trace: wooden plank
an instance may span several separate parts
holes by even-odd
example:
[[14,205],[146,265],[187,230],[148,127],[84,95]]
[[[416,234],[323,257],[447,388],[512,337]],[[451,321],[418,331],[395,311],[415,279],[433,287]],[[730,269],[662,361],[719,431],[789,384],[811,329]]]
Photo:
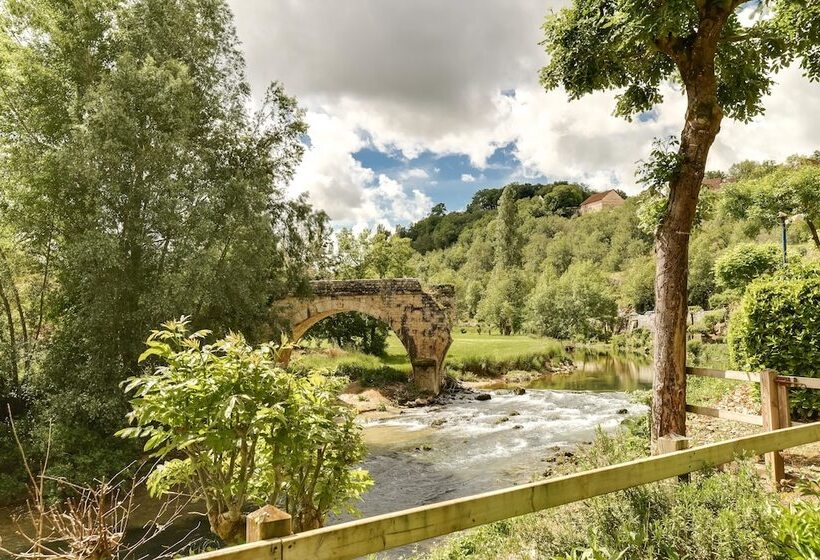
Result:
[[781,428],[786,428],[791,426],[790,404],[789,403],[788,387],[783,385],[778,384],[777,387],[778,409],[780,419],[779,424]]
[[[763,430],[770,431],[778,430],[781,426],[781,418],[779,408],[778,386],[776,382],[777,373],[772,370],[766,370],[761,373],[761,410],[763,418]],[[785,471],[783,457],[779,451],[772,451],[765,455],[767,469],[774,485],[779,488],[781,482],[785,477]]]
[[686,371],[688,375],[706,377],[734,380],[755,383],[760,383],[760,374],[755,372],[748,372],[732,370],[722,370],[706,368],[701,368],[687,367]]
[[820,389],[820,378],[793,377],[791,376],[779,376],[775,379],[778,385],[808,389]]
[[565,476],[354,521],[276,539],[233,547],[194,556],[188,560],[313,560],[350,559],[493,522],[677,476],[705,468],[730,462],[739,454],[748,453],[758,455],[820,441],[820,422],[650,457]]
[[687,412],[718,418],[730,420],[759,426],[763,426],[763,416],[746,414],[716,408],[686,404],[686,408]]

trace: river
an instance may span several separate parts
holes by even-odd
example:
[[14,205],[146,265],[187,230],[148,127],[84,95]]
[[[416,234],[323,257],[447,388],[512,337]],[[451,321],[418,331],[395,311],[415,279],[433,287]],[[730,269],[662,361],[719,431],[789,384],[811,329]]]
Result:
[[[461,395],[445,405],[408,409],[391,418],[361,421],[369,454],[363,464],[376,482],[359,505],[362,515],[370,516],[523,483],[540,477],[546,468],[545,460],[551,455],[573,450],[579,443],[592,440],[597,426],[612,431],[627,417],[645,413],[645,406],[631,402],[626,392],[651,386],[651,367],[638,361],[607,355],[577,357],[573,373],[541,377],[525,384],[526,392],[520,396],[501,386],[488,390],[491,400],[479,401],[471,394]],[[207,539],[207,521],[191,514],[162,539],[166,543],[175,542],[193,529],[193,536]],[[0,510],[0,534],[6,547],[19,542],[8,519],[8,510]],[[411,552],[417,547],[407,547],[381,556],[395,559]],[[340,517],[329,521],[334,524],[350,517]]]

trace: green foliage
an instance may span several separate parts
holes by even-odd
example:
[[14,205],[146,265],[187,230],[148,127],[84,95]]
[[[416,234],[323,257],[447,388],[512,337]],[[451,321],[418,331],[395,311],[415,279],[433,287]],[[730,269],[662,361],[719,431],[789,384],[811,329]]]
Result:
[[321,526],[329,512],[352,508],[352,504],[371,483],[366,472],[351,467],[364,456],[364,448],[352,412],[336,398],[347,381],[316,370],[301,374],[285,371],[277,365],[278,346],[266,345],[253,349],[241,335],[232,334],[211,344],[202,344],[208,331],[188,332],[186,319],[164,323],[163,330],[153,331],[139,360],[160,361],[153,373],[129,379],[124,391],[133,395],[129,417],[134,426],[119,431],[121,437],[146,439],[143,449],[162,461],[150,476],[148,486],[153,495],[164,494],[182,486],[205,503],[212,531],[226,542],[241,541],[244,527],[243,514],[247,506],[268,503],[281,507],[293,515],[296,531]]
[[521,251],[523,241],[520,234],[520,220],[515,201],[515,190],[512,186],[505,188],[499,201],[498,212],[494,223],[495,231],[495,248],[496,254],[495,259],[496,267],[502,267],[506,269],[521,267]]
[[570,6],[550,15],[544,24],[545,46],[550,61],[541,71],[541,83],[548,89],[563,87],[573,99],[596,91],[618,90],[616,114],[629,118],[652,108],[662,101],[661,86],[669,80],[691,78],[679,74],[691,69],[680,53],[688,50],[705,27],[704,20],[709,16],[720,19],[719,37],[713,61],[715,68],[717,102],[728,117],[747,122],[763,111],[762,97],[770,92],[773,72],[800,56],[807,78],[820,79],[818,57],[808,58],[815,53],[820,25],[811,19],[818,11],[814,4],[796,0],[773,0],[767,3],[770,14],[754,13],[750,23],[740,23],[744,3],[737,1],[715,5],[712,12],[698,8],[700,4],[692,1],[664,2],[648,8],[639,2],[600,0],[573,0]]
[[761,276],[774,272],[780,264],[782,258],[781,253],[776,245],[761,245],[753,243],[745,243],[733,247],[724,252],[715,262],[715,277],[717,285],[725,289],[743,289],[752,281]]
[[[762,277],[748,286],[738,308],[731,318],[728,340],[732,364],[740,370],[757,371],[768,368],[773,369],[784,375],[807,377],[817,377],[820,373],[820,264],[804,265],[794,265],[772,277]],[[792,414],[800,419],[813,420],[820,418],[820,395],[808,390],[789,390]]]
[[364,387],[383,387],[390,384],[406,382],[408,378],[407,374],[392,367],[388,366],[382,366],[375,368],[369,368],[358,364],[342,363],[333,372],[333,374],[348,379],[355,381],[359,381]]
[[652,334],[648,329],[638,328],[628,332],[613,335],[610,341],[611,348],[616,352],[625,353],[631,353],[643,355],[647,355],[651,354],[652,346]]
[[634,259],[629,263],[624,271],[619,288],[620,294],[620,303],[623,307],[630,308],[637,313],[645,313],[655,308],[655,263],[651,255]]
[[388,327],[380,321],[372,317],[356,312],[348,312],[334,315],[320,321],[307,332],[307,339],[323,339],[332,341],[338,348],[350,348],[362,351],[367,354],[378,356],[383,355],[385,351],[389,332]]
[[494,270],[489,279],[489,284],[483,297],[477,307],[476,318],[498,329],[502,334],[509,335],[520,331],[524,321],[524,306],[528,288],[522,273],[518,270],[499,267]]
[[429,216],[407,227],[399,227],[397,231],[400,236],[410,238],[414,249],[423,254],[436,250],[444,249],[456,243],[463,233],[480,222],[486,214],[495,212],[498,208],[503,193],[507,188],[511,189],[510,195],[513,201],[527,200],[537,201],[535,212],[540,216],[552,214],[568,217],[590,193],[585,187],[565,182],[557,182],[549,184],[514,183],[501,188],[481,189],[475,192],[465,211],[445,213],[444,205],[440,204],[433,208]]
[[[136,372],[141,343],[149,329],[164,317],[191,314],[221,332],[240,330],[256,341],[270,335],[269,302],[303,286],[309,268],[320,265],[326,239],[326,216],[315,212],[302,200],[285,200],[282,186],[290,179],[304,151],[300,138],[306,131],[301,110],[277,83],[268,87],[255,113],[229,8],[220,0],[202,0],[64,3],[52,0],[14,1],[0,5],[0,153],[0,238],[23,239],[15,279],[32,287],[23,315],[31,334],[48,332],[48,340],[29,337],[26,347],[38,350],[29,383],[40,396],[37,412],[43,425],[49,417],[65,438],[55,450],[54,461],[71,469],[90,441],[102,446],[123,421],[127,405],[117,383]],[[108,463],[76,476],[73,480],[101,475]]]
[[807,225],[814,239],[816,246],[820,248],[820,240],[817,236],[816,224],[820,221],[820,161],[810,158],[792,158],[786,164],[779,166],[771,165],[756,173],[750,172],[751,177],[745,180],[727,184],[723,201],[726,212],[736,218],[748,220],[759,228],[772,228],[779,224],[781,212],[789,217],[800,215]]
[[779,510],[775,522],[775,534],[772,540],[778,552],[778,558],[785,560],[820,560],[820,483],[816,482],[806,483],[802,489],[803,498],[792,502],[786,507]]
[[535,330],[542,335],[563,339],[575,338],[586,340],[597,338],[608,338],[612,333],[617,316],[617,305],[612,294],[612,287],[596,266],[589,261],[572,264],[560,278],[549,275],[542,275],[530,299],[528,309],[529,320]]

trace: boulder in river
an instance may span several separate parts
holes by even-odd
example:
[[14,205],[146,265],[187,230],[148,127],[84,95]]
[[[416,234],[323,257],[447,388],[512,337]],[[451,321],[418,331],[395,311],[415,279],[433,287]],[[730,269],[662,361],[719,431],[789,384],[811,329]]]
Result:
[[621,415],[625,415],[629,413],[628,409],[624,408],[617,410],[617,414]]
[[480,401],[486,401],[491,400],[492,396],[488,393],[479,393],[475,398],[475,400]]
[[517,387],[512,389],[513,394],[518,395],[523,395],[527,392],[526,391],[523,387]]

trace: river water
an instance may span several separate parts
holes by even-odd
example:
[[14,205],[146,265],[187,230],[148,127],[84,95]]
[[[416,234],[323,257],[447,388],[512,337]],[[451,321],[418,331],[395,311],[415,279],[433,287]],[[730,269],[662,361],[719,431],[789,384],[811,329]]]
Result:
[[[612,431],[627,417],[645,413],[645,407],[632,402],[625,391],[650,387],[652,376],[650,366],[632,360],[611,356],[578,357],[574,373],[541,377],[525,384],[526,392],[520,396],[501,386],[487,391],[491,400],[477,401],[474,394],[463,394],[445,405],[409,409],[391,418],[362,421],[368,453],[363,465],[370,473],[375,483],[358,506],[363,516],[370,516],[528,482],[541,477],[546,468],[545,459],[554,454],[572,450],[580,443],[592,440],[597,426]],[[193,530],[192,536],[207,539],[207,523],[202,517],[191,515],[178,524],[162,539],[166,544],[174,542]],[[0,534],[6,547],[19,542],[8,519],[9,510],[0,510]],[[381,557],[398,558],[420,548],[413,546],[386,553]],[[334,524],[350,518],[341,517],[329,521]]]

